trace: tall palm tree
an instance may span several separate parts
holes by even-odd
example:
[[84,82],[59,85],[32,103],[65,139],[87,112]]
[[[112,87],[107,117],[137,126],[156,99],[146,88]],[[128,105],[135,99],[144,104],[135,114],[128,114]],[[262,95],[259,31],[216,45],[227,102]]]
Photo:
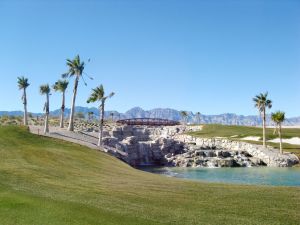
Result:
[[69,131],[73,131],[74,129],[74,122],[75,108],[75,104],[79,79],[82,78],[83,72],[85,67],[85,63],[84,62],[80,60],[80,56],[78,54],[73,60],[67,59],[66,62],[67,60],[66,64],[69,68],[68,72],[65,73],[61,76],[64,78],[71,77],[75,76],[75,81],[73,90],[73,94],[71,106],[71,111],[70,116],[68,129]]
[[201,120],[201,113],[199,112],[196,113],[197,119],[197,121],[200,126]]
[[180,114],[185,125],[187,123],[187,119],[188,115],[187,111],[181,111]]
[[266,147],[266,110],[272,108],[272,101],[268,99],[268,92],[264,93],[261,93],[253,98],[254,104],[255,102],[255,107],[258,108],[260,114],[262,118],[263,126],[263,146]]
[[107,99],[112,97],[116,93],[112,92],[109,95],[105,96],[105,93],[103,85],[101,85],[93,89],[91,94],[87,101],[87,103],[96,102],[98,101],[101,102],[100,107],[99,105],[100,115],[100,126],[99,135],[98,146],[102,146],[103,127],[104,121],[104,113],[105,103]]
[[22,77],[18,77],[17,80],[18,85],[19,89],[19,90],[23,90],[22,101],[23,101],[24,109],[24,116],[23,121],[24,119],[24,125],[27,126],[28,124],[27,106],[27,100],[26,91],[27,87],[31,84],[28,83],[28,79],[23,76]]
[[60,124],[60,128],[63,128],[64,126],[64,119],[65,103],[65,92],[68,86],[69,82],[65,80],[59,80],[53,85],[53,89],[56,91],[58,91],[62,93],[62,102],[61,109]]
[[281,111],[277,111],[277,112],[271,114],[271,118],[275,123],[278,130],[279,137],[280,141],[280,151],[281,155],[283,153],[282,146],[282,123],[284,122],[285,118],[285,113]]
[[48,84],[44,84],[46,85],[41,85],[40,88],[40,94],[42,95],[46,95],[46,101],[44,106],[45,116],[44,135],[45,134],[48,132],[49,132],[49,102],[50,88]]

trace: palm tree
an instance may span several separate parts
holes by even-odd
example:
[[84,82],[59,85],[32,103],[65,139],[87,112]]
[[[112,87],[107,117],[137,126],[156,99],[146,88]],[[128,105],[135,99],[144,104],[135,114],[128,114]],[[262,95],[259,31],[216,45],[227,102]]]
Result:
[[40,88],[40,94],[42,95],[46,95],[46,101],[44,106],[45,116],[45,120],[44,133],[45,135],[48,131],[49,133],[49,102],[50,88],[48,84],[44,85],[41,85]]
[[17,80],[18,85],[19,89],[19,90],[23,90],[23,92],[22,99],[24,107],[24,116],[23,121],[24,119],[24,125],[26,126],[28,125],[27,110],[27,102],[26,89],[30,84],[28,83],[28,79],[23,76],[22,77],[18,77]]
[[187,123],[187,119],[188,115],[187,111],[181,111],[180,113],[183,121],[185,125]]
[[280,151],[281,155],[283,153],[282,148],[282,122],[284,122],[285,118],[285,113],[280,111],[278,111],[276,112],[271,114],[271,118],[275,123],[278,130],[279,137],[280,141]]
[[67,62],[66,64],[69,68],[68,72],[65,73],[61,76],[64,78],[71,77],[75,76],[75,81],[73,90],[73,94],[71,106],[71,111],[70,116],[68,129],[69,131],[73,131],[74,129],[74,120],[75,108],[75,104],[77,92],[78,85],[80,77],[82,78],[82,75],[85,67],[85,63],[83,62],[81,62],[80,57],[78,54],[73,60],[68,59],[66,60]]
[[201,114],[202,113],[198,112],[196,114],[198,124],[200,125],[201,123]]
[[258,108],[260,114],[262,118],[263,126],[263,146],[266,147],[266,109],[270,109],[272,106],[272,101],[268,99],[268,92],[264,93],[261,93],[253,98],[253,100],[255,103],[255,107]]
[[99,105],[100,115],[100,126],[99,135],[98,146],[102,146],[103,127],[104,121],[104,111],[105,103],[107,99],[112,97],[116,93],[112,92],[109,95],[105,96],[105,93],[103,85],[101,85],[93,89],[91,94],[87,101],[87,103],[96,102],[98,101],[101,102],[100,107]]
[[69,82],[65,80],[59,80],[53,85],[53,89],[56,91],[58,91],[62,93],[62,102],[61,109],[60,124],[60,128],[63,128],[64,126],[64,119],[65,103],[65,92],[68,86]]

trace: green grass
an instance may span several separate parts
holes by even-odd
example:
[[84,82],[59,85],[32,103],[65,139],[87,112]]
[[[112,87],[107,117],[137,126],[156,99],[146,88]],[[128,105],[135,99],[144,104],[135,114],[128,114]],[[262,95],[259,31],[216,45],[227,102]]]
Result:
[[140,171],[132,168],[124,163],[103,153],[77,145],[31,134],[24,128],[9,126],[0,128],[0,224],[7,225],[46,224],[103,224],[107,225],[116,224],[142,225],[147,224],[176,224],[180,225],[201,224],[299,224],[300,216],[300,188],[290,187],[272,187],[202,183],[165,177]]
[[[215,137],[225,137],[234,140],[239,140],[242,138],[250,136],[256,136],[262,138],[262,128],[257,127],[237,126],[231,126],[215,124],[210,125],[203,125],[202,130],[194,132],[190,132],[189,134],[194,136],[206,138]],[[300,128],[283,128],[282,131],[282,137],[285,138],[300,137]],[[300,159],[300,145],[294,145],[286,143],[283,143],[283,147],[284,151],[292,152],[296,154]],[[279,137],[277,134],[273,135],[274,129],[268,128],[266,131],[266,140],[271,140]],[[279,144],[277,143],[268,142],[267,144],[276,148],[279,148]],[[256,141],[242,140],[245,142],[258,144],[262,144],[262,141]]]
[[[226,137],[231,138],[229,137],[235,136],[235,138],[242,138],[250,136],[257,136],[262,137],[262,128],[257,127],[237,126],[231,126],[225,125],[213,124],[211,125],[203,125],[203,129],[199,131],[193,132],[190,134],[205,137]],[[298,128],[283,128],[282,131],[282,137],[285,138],[300,137],[300,129]],[[266,130],[266,136],[267,140],[274,139],[278,137],[278,135],[277,134],[273,134],[274,130],[273,128],[269,128],[267,129]]]

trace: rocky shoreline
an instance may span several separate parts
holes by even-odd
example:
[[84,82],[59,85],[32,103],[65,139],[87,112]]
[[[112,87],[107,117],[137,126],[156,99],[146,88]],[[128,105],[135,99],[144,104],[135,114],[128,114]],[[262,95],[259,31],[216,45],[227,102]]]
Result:
[[[158,165],[163,166],[196,167],[237,167],[260,166],[285,167],[289,167],[300,162],[296,155],[290,153],[280,154],[278,150],[270,147],[266,148],[262,146],[248,143],[219,138],[202,138],[194,137],[184,134],[189,131],[198,130],[202,127],[195,126],[187,127],[181,126],[159,127],[133,126],[128,125],[115,127],[109,131],[105,132],[104,144],[108,147],[108,151],[129,164],[133,166]],[[124,155],[116,154],[116,152],[124,152]],[[110,150],[115,148],[117,151]]]

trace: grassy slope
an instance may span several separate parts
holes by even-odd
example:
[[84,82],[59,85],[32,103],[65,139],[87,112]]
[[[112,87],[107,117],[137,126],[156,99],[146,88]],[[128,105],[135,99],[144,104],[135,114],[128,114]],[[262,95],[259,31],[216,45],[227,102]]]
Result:
[[[188,134],[200,137],[226,137],[231,139],[238,140],[245,137],[252,136],[257,136],[262,138],[262,128],[255,127],[237,126],[230,126],[215,124],[211,125],[204,125],[202,131],[192,132]],[[300,137],[300,128],[287,128],[282,130],[284,138]],[[284,142],[283,147],[285,151],[293,152],[300,157],[300,145],[293,145],[285,143]],[[273,134],[274,129],[267,129],[267,134],[266,136],[267,140],[271,140],[279,137],[277,134]],[[268,145],[278,148],[280,144],[268,142]],[[251,141],[247,141],[243,140],[246,142],[260,144],[263,142]]]
[[5,225],[48,224],[128,224],[132,225],[153,224],[267,224],[297,224],[300,219],[299,210],[300,188],[244,186],[234,185],[212,184],[180,180],[142,172],[134,169],[114,158],[100,152],[77,145],[53,139],[32,135],[23,128],[11,127],[0,127],[0,223]]

